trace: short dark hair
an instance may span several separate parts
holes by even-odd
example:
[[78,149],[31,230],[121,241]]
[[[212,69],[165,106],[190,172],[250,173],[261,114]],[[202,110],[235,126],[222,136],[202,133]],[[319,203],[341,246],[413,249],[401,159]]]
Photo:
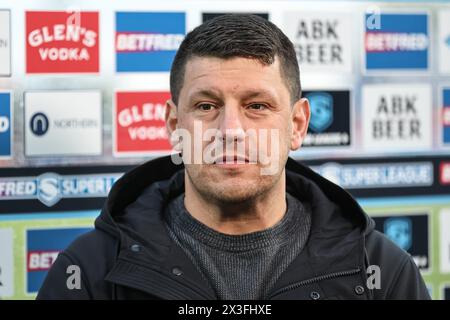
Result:
[[178,105],[179,94],[183,85],[186,63],[191,57],[213,57],[225,59],[236,57],[242,57],[257,60],[266,65],[270,65],[275,61],[275,57],[279,58],[282,78],[283,77],[290,92],[292,104],[301,98],[300,73],[295,50],[292,43],[288,38],[276,25],[265,19],[256,15],[248,14],[225,14],[212,19],[205,22],[188,33],[180,45],[173,62],[170,75],[170,89],[173,102]]

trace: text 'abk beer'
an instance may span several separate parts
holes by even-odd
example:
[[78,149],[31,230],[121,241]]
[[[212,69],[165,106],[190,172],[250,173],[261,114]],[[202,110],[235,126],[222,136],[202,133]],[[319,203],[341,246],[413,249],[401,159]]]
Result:
[[373,138],[378,139],[383,138],[394,139],[398,138],[403,139],[409,139],[415,137],[420,138],[421,134],[420,129],[420,120],[417,115],[416,104],[416,96],[405,96],[393,95],[391,99],[381,96],[378,104],[377,113],[377,117],[373,122]]

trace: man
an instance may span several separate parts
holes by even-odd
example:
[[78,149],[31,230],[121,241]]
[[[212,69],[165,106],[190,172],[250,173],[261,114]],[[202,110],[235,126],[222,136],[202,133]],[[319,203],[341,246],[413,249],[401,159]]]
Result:
[[[38,295],[42,299],[429,299],[427,289],[411,257],[374,229],[374,223],[347,192],[288,157],[289,150],[298,150],[306,134],[310,115],[308,100],[301,98],[299,70],[293,45],[275,25],[254,15],[224,15],[204,23],[188,34],[177,52],[171,71],[170,84],[172,99],[167,102],[166,122],[176,150],[182,153],[149,161],[128,173],[115,184],[102,211],[95,224],[96,229],[78,239],[57,258]],[[69,289],[67,268],[73,265],[80,267],[81,279],[79,289]]]

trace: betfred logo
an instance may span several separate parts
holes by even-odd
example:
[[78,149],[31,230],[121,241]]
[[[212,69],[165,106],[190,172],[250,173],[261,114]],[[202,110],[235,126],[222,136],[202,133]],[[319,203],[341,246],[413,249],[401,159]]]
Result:
[[450,162],[442,162],[440,165],[440,182],[442,185],[446,185],[450,184]]
[[116,60],[116,70],[119,72],[164,72],[169,71],[175,54],[185,35],[185,13],[181,12],[116,12],[116,33],[115,38]]
[[12,98],[10,92],[0,92],[0,158],[7,158],[11,157],[12,151],[12,132],[13,134],[12,126],[13,122],[12,111],[13,111],[11,102]]
[[165,125],[165,105],[170,96],[170,92],[116,92],[116,104],[114,116],[115,120],[115,151],[118,155],[135,154],[147,154],[157,152],[169,152],[172,150]]
[[28,252],[27,263],[27,270],[30,271],[44,271],[49,270],[52,265],[56,259],[59,253],[59,251],[54,251],[44,252],[38,251],[36,252]]
[[26,67],[27,73],[94,73],[99,72],[99,31],[98,12],[77,12],[73,13],[61,11],[27,11],[26,16]]
[[[428,68],[428,59],[430,39],[428,28],[428,14],[424,13],[418,14],[381,14],[380,19],[381,23],[379,28],[373,28],[366,23],[365,34],[365,48],[366,70],[421,70],[426,71]],[[366,21],[370,20],[370,15],[366,15]]]
[[67,248],[78,236],[91,230],[91,228],[70,228],[50,229],[32,229],[26,231],[26,252],[27,258],[26,262],[27,278],[27,293],[34,293],[38,291],[44,280],[48,271],[56,260],[59,253]]
[[444,145],[450,145],[450,88],[444,88],[442,91],[442,99],[443,97],[442,104],[442,137]]

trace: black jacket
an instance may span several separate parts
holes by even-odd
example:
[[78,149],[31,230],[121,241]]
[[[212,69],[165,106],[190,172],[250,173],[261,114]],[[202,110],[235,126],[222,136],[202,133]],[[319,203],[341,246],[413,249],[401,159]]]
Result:
[[[38,294],[38,299],[216,299],[215,294],[180,247],[175,244],[168,235],[162,219],[164,208],[170,199],[184,192],[184,168],[173,164],[170,157],[162,157],[148,162],[127,173],[114,185],[100,215],[95,221],[95,230],[79,237],[63,252],[58,256]],[[430,299],[422,278],[411,257],[380,233],[374,230],[374,222],[363,211],[349,193],[290,158],[286,166],[287,193],[310,202],[312,206],[312,225],[309,239],[304,249],[278,280],[270,296],[271,299]],[[67,289],[67,280],[71,274],[66,272],[69,265],[78,265],[81,271],[81,289]],[[367,286],[367,268],[370,264],[380,267],[381,284],[379,289]]]

